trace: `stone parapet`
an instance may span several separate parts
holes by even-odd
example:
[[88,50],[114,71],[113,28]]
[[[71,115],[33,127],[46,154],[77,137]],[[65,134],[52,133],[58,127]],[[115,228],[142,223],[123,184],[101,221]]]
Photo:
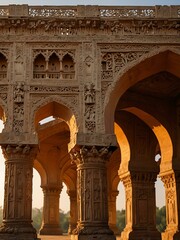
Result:
[[114,17],[121,18],[176,18],[180,16],[179,6],[159,6],[161,5],[153,6],[105,6],[91,5],[85,6],[81,5],[75,6],[29,6],[26,4],[21,5],[17,5],[13,4],[8,6],[6,5],[0,6],[0,17],[15,17],[19,16],[28,17],[49,17],[47,18],[53,17],[64,18],[87,17],[114,18]]

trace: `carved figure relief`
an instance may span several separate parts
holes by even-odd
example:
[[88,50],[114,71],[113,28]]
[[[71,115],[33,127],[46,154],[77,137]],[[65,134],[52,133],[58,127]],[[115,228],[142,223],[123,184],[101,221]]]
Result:
[[96,125],[95,114],[95,90],[94,86],[95,87],[93,83],[89,83],[91,84],[85,85],[84,89],[84,93],[85,109],[85,114],[84,112],[85,118],[85,128],[86,128],[88,132],[94,132],[95,130]]
[[92,75],[92,68],[93,60],[89,55],[88,58],[87,56],[85,60],[86,70],[86,75]]
[[86,105],[87,104],[94,104],[95,102],[95,87],[94,89],[95,85],[92,83],[88,85],[85,85],[85,91],[84,96]]
[[21,83],[19,81],[15,87],[14,92],[14,102],[17,103],[23,103],[24,101],[24,83]]

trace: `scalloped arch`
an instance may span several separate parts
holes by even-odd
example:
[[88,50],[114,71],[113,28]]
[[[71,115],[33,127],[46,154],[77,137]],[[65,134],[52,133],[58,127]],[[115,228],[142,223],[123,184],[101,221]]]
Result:
[[119,72],[118,76],[108,89],[105,98],[104,108],[105,130],[106,133],[113,133],[114,117],[114,113],[118,102],[120,98],[126,90],[131,87],[138,82],[152,75],[162,71],[167,71],[179,77],[180,77],[180,50],[176,48],[171,48],[163,47],[152,51],[144,55],[135,61],[130,63],[124,68]]

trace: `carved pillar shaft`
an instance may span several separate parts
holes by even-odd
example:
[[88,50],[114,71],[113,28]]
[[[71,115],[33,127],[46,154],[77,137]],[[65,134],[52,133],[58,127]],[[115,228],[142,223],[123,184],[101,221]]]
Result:
[[109,198],[108,202],[109,208],[109,226],[114,233],[114,234],[118,235],[116,234],[119,234],[119,231],[116,225],[116,199],[118,195],[119,191],[111,191],[109,194]]
[[175,173],[172,171],[170,172],[169,172],[165,175],[161,175],[161,178],[163,182],[165,187],[166,201],[166,220],[167,226],[165,232],[164,234],[163,232],[163,239],[176,239],[175,235],[177,235],[177,237],[180,237],[180,231],[179,233],[180,227],[180,211],[179,207],[180,201],[180,174],[179,172]]
[[45,186],[47,187],[43,187],[44,198],[43,215],[43,219],[42,226],[40,232],[41,235],[62,235],[62,231],[60,227],[59,212],[59,200],[61,188],[56,186],[57,187],[49,186]]
[[76,228],[77,224],[77,195],[76,191],[73,191],[71,190],[67,192],[70,198],[70,215],[69,226],[68,233],[71,234],[72,234],[73,230]]
[[155,193],[155,189],[154,185],[156,178],[156,173],[150,172],[132,172],[127,175],[121,178],[125,187],[126,197],[126,220],[127,224],[122,234],[122,240],[130,239],[128,240],[135,239],[140,240],[145,237],[151,237],[150,239],[156,240],[160,240],[162,235],[157,231],[156,226],[156,212]]
[[78,215],[78,226],[76,230],[76,234],[80,235],[78,239],[87,239],[87,235],[98,235],[102,237],[108,234],[108,238],[105,239],[115,239],[113,232],[109,229],[108,224],[108,210],[107,187],[107,175],[106,162],[110,155],[109,149],[105,147],[94,147],[83,147],[80,149],[72,151],[72,156],[77,165],[77,193]]
[[[5,240],[7,235],[11,232],[11,236],[19,234],[18,239],[21,239],[21,235],[25,236],[26,234],[27,239],[36,239],[36,233],[35,229],[31,226],[32,198],[32,182],[33,160],[36,154],[36,148],[32,147],[28,145],[8,145],[2,147],[4,156],[6,160],[5,165],[5,185],[4,208],[3,223],[0,229],[0,235],[4,233],[4,238]],[[10,239],[8,236],[6,238]]]

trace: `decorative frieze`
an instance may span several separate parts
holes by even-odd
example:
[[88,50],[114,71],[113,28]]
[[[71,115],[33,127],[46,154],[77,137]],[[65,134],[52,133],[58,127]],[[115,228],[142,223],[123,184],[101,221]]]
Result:
[[125,35],[165,35],[163,34],[172,35],[179,35],[179,20],[176,18],[172,20],[170,18],[168,21],[163,19],[142,19],[144,20],[136,19],[111,19],[96,19],[68,19],[64,20],[55,18],[53,21],[47,18],[43,19],[24,18],[18,19],[13,19],[5,18],[1,20],[0,31],[1,29],[2,34],[7,34],[9,30],[12,35],[19,34],[28,35],[32,34],[37,36],[40,31],[42,35],[54,34],[52,35],[58,35],[62,37],[82,35],[86,35],[88,34],[92,35],[97,34],[97,30],[99,31],[98,35],[103,35],[107,34],[124,36]]
[[29,89],[29,92],[32,93],[57,93],[68,94],[77,93],[78,95],[79,91],[79,87],[77,85],[76,87],[70,86],[51,86],[33,85],[33,86],[31,85]]

